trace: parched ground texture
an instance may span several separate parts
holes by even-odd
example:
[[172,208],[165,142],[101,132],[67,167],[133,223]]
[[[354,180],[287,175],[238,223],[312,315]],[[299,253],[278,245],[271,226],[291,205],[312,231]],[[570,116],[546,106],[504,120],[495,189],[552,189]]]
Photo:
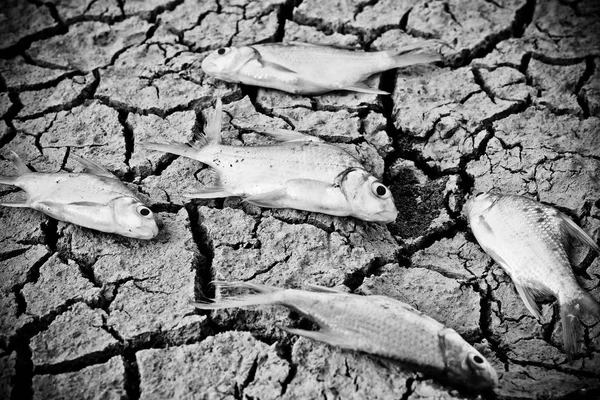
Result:
[[[374,399],[465,398],[469,396],[403,366],[285,334],[276,325],[309,328],[307,321],[281,307],[197,313],[188,300],[211,293],[210,279],[243,280],[296,288],[308,283],[345,288],[361,294],[384,294],[412,304],[460,333],[492,362],[500,374],[500,386],[485,398],[594,398],[600,388],[600,324],[586,326],[581,355],[567,362],[563,350],[557,304],[549,300],[543,305],[544,323],[538,323],[527,311],[508,278],[477,245],[461,212],[468,193],[497,187],[508,193],[525,194],[563,209],[594,235],[600,231],[600,1],[486,0],[247,1],[243,0],[5,0],[0,11],[0,147],[15,150],[38,172],[79,169],[69,156],[75,153],[104,164],[144,198],[164,223],[160,235],[152,241],[141,241],[99,233],[56,221],[29,209],[0,208],[0,399],[135,399]],[[225,139],[235,145],[261,143],[253,128],[282,127],[314,134],[355,154],[391,187],[400,215],[388,226],[298,211],[260,209],[235,199],[188,202],[180,194],[215,180],[214,173],[196,161],[144,150],[139,143],[145,140],[188,140],[200,127],[217,94],[225,99]],[[199,65],[208,52],[222,46],[295,40],[369,50],[392,49],[424,37],[446,40],[444,63],[387,72],[371,80],[392,96],[342,93],[305,97],[220,82],[203,74]],[[574,265],[580,284],[600,300],[600,260],[579,247]],[[14,175],[11,165],[0,160],[0,175]],[[14,190],[3,185],[1,196],[14,196]]]

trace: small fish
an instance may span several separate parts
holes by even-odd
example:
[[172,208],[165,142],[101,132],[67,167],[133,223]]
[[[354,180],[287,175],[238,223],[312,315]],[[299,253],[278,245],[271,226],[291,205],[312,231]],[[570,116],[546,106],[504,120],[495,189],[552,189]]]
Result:
[[390,94],[376,88],[369,87],[365,82],[371,75],[394,68],[434,62],[443,60],[439,53],[421,51],[425,48],[434,44],[439,45],[444,43],[433,40],[428,40],[409,45],[393,51],[368,52],[347,50],[338,48],[295,42],[285,44],[281,43],[261,44],[249,46],[221,48],[211,53],[203,60],[201,67],[205,73],[225,81],[277,89],[283,91],[296,94],[319,94],[336,90],[344,90],[375,94]]
[[25,207],[40,211],[53,218],[103,232],[114,233],[131,238],[146,239],[154,238],[158,233],[157,221],[152,211],[141,202],[139,198],[116,177],[102,166],[73,154],[69,155],[83,165],[86,171],[82,173],[44,173],[32,172],[16,153],[10,152],[4,157],[13,162],[20,175],[11,177],[0,176],[0,184],[17,186],[27,192],[20,199],[10,202],[4,202],[0,205],[11,207]]
[[482,391],[493,389],[498,383],[497,373],[488,361],[456,332],[407,304],[385,296],[363,296],[341,292],[333,289],[317,286],[309,286],[312,291],[280,288],[244,282],[214,282],[219,294],[223,288],[252,290],[259,293],[217,299],[211,303],[193,303],[198,309],[209,310],[245,306],[278,304],[288,307],[314,321],[321,328],[318,332],[281,327],[285,331],[346,349],[360,351],[406,363],[438,377],[442,381],[473,391]]
[[197,192],[185,195],[192,198],[213,198],[233,196],[245,196],[245,201],[262,207],[277,208],[291,208],[339,216],[352,216],[363,220],[388,223],[394,221],[398,213],[389,189],[363,168],[362,164],[353,156],[336,146],[325,143],[317,138],[286,130],[273,130],[267,133],[282,142],[273,145],[253,146],[229,146],[221,144],[221,122],[222,104],[218,98],[214,112],[207,120],[205,131],[208,136],[198,135],[191,144],[173,143],[166,144],[154,143],[144,143],[146,148],[175,154],[195,159],[212,167],[219,175],[219,181],[214,187],[206,187]]
[[480,193],[467,201],[465,207],[471,228],[480,245],[509,275],[527,308],[538,320],[542,320],[540,310],[535,301],[537,297],[550,294],[559,299],[564,345],[567,356],[571,359],[578,349],[577,340],[579,333],[581,315],[589,315],[600,320],[600,304],[589,294],[580,287],[573,273],[568,254],[571,243],[575,240],[583,242],[600,254],[600,248],[587,234],[568,217],[554,208],[524,197],[515,195],[504,195],[492,192]]

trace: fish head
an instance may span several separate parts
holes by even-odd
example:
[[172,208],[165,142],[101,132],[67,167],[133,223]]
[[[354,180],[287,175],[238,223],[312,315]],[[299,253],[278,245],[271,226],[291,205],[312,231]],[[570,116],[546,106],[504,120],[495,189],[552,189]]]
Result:
[[376,178],[363,169],[357,168],[350,168],[339,175],[337,182],[351,209],[351,215],[357,218],[368,221],[388,223],[395,221],[398,213],[393,198],[391,191]]
[[468,343],[455,331],[449,328],[444,328],[439,334],[440,343],[445,363],[445,377],[448,381],[469,391],[478,392],[490,390],[496,387],[498,383],[498,376],[496,371],[483,355]]
[[257,57],[257,51],[250,47],[224,47],[216,50],[211,53],[202,61],[201,66],[202,70],[207,74],[226,81],[233,82],[238,82],[238,70],[242,67],[249,61]]
[[488,210],[499,200],[502,195],[496,190],[492,189],[492,190],[485,192],[478,192],[473,195],[468,197],[464,207],[465,213],[469,220],[472,221],[474,218],[482,215]]
[[110,205],[112,209],[115,225],[115,233],[128,237],[142,239],[152,239],[157,235],[159,230],[156,217],[152,211],[138,199],[134,197],[123,196],[125,197],[119,197],[111,201]]

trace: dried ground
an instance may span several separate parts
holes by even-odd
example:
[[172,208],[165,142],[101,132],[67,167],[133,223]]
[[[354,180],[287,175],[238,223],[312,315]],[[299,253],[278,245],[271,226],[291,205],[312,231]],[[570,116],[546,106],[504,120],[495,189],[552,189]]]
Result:
[[[528,313],[508,278],[477,245],[461,213],[467,193],[496,187],[556,205],[577,219],[587,231],[598,233],[600,225],[600,5],[599,1],[471,0],[264,1],[128,0],[5,0],[0,15],[0,147],[16,150],[38,172],[78,169],[68,155],[76,153],[104,164],[147,200],[165,223],[157,239],[147,242],[111,236],[55,221],[31,210],[0,208],[0,398],[25,399],[93,398],[366,399],[464,398],[468,396],[405,367],[282,333],[274,324],[309,327],[308,322],[281,308],[230,310],[209,314],[196,312],[187,301],[202,293],[211,295],[210,279],[245,280],[297,288],[306,282],[348,288],[360,294],[384,294],[406,301],[458,331],[492,361],[500,374],[500,386],[485,398],[593,398],[600,388],[600,324],[586,328],[582,354],[569,363],[563,352],[557,303],[548,300],[543,307],[545,320],[541,325]],[[212,172],[196,161],[146,151],[137,144],[144,140],[188,140],[199,128],[216,95],[223,96],[226,114],[225,137],[231,144],[253,144],[263,140],[249,129],[263,126],[291,128],[317,135],[354,153],[391,187],[400,213],[397,221],[387,226],[290,210],[266,210],[241,203],[239,199],[186,202],[180,194],[215,179]],[[372,83],[392,93],[390,97],[348,93],[303,97],[220,82],[204,75],[199,66],[208,51],[224,46],[267,41],[297,40],[373,50],[394,48],[421,37],[447,40],[445,65],[420,66],[375,76]],[[577,249],[575,267],[581,285],[599,299],[600,260],[583,249]],[[0,174],[14,174],[7,162],[0,161]],[[12,189],[2,186],[2,196],[14,196]]]

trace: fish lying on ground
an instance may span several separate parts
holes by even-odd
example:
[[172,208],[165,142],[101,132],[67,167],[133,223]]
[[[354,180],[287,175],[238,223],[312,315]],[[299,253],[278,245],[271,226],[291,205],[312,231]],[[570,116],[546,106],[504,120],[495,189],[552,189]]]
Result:
[[208,136],[199,135],[192,144],[171,143],[167,144],[145,143],[146,148],[193,158],[211,166],[219,175],[219,181],[214,187],[208,187],[186,196],[194,198],[212,198],[234,196],[245,196],[245,201],[259,206],[273,208],[291,208],[340,216],[353,216],[363,220],[389,223],[396,219],[397,211],[390,191],[377,179],[364,169],[360,162],[351,155],[338,147],[322,142],[317,138],[301,134],[294,131],[278,130],[267,133],[282,142],[273,145],[253,146],[229,146],[221,144],[221,122],[222,104],[218,98],[214,112],[207,120],[205,132]]
[[520,296],[531,313],[541,321],[542,317],[538,306],[535,301],[536,297],[552,294],[559,300],[565,351],[570,359],[576,353],[581,317],[587,314],[600,320],[600,304],[589,294],[580,287],[572,271],[568,253],[571,243],[576,240],[583,242],[600,254],[600,248],[587,234],[568,217],[554,208],[525,197],[488,192],[479,193],[468,201],[465,206],[471,228],[480,245],[510,276]]
[[281,43],[261,44],[249,46],[221,48],[208,55],[201,64],[203,71],[207,74],[228,82],[240,83],[276,89],[295,94],[319,94],[336,90],[343,90],[377,94],[390,94],[384,91],[367,86],[365,82],[371,75],[394,68],[441,61],[442,57],[436,52],[423,52],[427,47],[443,44],[434,40],[428,40],[409,45],[393,51],[365,52],[294,42],[285,44]]
[[73,154],[69,155],[83,165],[87,171],[80,173],[46,173],[32,172],[16,153],[10,151],[4,158],[11,160],[20,174],[16,177],[0,176],[0,184],[17,186],[25,191],[26,195],[21,194],[21,198],[13,201],[0,203],[2,206],[31,208],[42,212],[53,218],[103,232],[114,233],[131,238],[150,239],[156,236],[159,231],[155,217],[151,210],[142,203],[140,199],[115,176],[103,167]]
[[[405,303],[383,296],[360,296],[317,286],[309,286],[312,291],[280,288],[244,282],[214,282],[219,295],[215,302],[193,303],[197,308],[207,310],[269,304],[283,305],[307,317],[320,326],[320,331],[311,331],[281,327],[285,331],[346,349],[360,351],[406,363],[423,371],[436,376],[442,381],[472,391],[482,391],[493,389],[498,383],[497,373],[488,361],[456,332]],[[229,297],[220,297],[222,289],[247,289],[259,292]]]

